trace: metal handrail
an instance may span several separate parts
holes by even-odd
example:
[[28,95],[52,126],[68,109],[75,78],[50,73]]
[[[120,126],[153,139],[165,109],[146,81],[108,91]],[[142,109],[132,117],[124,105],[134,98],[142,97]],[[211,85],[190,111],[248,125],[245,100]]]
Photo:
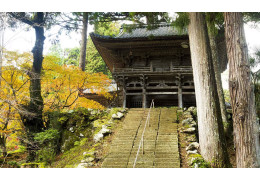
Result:
[[133,168],[135,168],[136,162],[138,158],[139,152],[142,145],[142,152],[144,155],[144,134],[146,129],[147,123],[150,128],[150,113],[152,108],[154,108],[154,102],[153,98],[149,109],[149,110],[147,118],[145,124],[141,138],[141,141],[140,141],[138,149],[134,163]]

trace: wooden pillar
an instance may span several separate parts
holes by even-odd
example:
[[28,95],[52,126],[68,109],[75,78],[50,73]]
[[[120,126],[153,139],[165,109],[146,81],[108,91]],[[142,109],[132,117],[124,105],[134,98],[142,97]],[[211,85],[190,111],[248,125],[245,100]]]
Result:
[[142,79],[143,77],[143,82],[142,95],[142,107],[145,108],[146,108],[146,85],[145,81],[146,83],[145,78],[143,75]]
[[112,71],[114,74],[115,70],[115,64],[113,62],[113,67]]
[[123,77],[123,108],[126,108],[126,90],[125,77]]
[[153,65],[151,60],[150,63],[150,71],[153,72]]
[[178,106],[179,108],[183,108],[183,104],[182,93],[181,78],[181,76],[179,76],[178,89]]
[[143,102],[142,105],[143,108],[146,108],[146,90],[147,89],[143,88],[142,97],[143,95],[142,102]]

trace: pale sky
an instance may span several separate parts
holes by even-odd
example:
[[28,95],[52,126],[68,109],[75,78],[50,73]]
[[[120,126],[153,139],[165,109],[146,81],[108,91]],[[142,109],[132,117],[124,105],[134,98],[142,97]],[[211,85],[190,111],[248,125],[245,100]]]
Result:
[[[26,31],[19,29],[20,30],[12,31],[10,30],[6,31],[5,36],[5,48],[9,50],[17,50],[21,52],[28,51],[26,52],[31,51],[34,45],[35,41],[35,35],[33,30],[27,31]],[[260,28],[258,27],[252,27],[252,24],[250,25],[245,24],[245,32],[246,38],[248,45],[249,53],[252,53],[256,48],[260,48]],[[70,48],[79,47],[80,43],[80,32],[76,33],[77,32],[72,32],[69,36],[64,34],[63,33],[60,37],[60,43],[63,49],[64,48]],[[44,48],[44,54],[46,54],[51,46],[50,38],[48,38],[48,35],[52,34],[53,38],[57,34],[57,30],[53,29],[52,31],[48,32],[46,32],[46,38]],[[228,71],[226,70],[222,75],[223,87],[224,89],[228,89]],[[93,30],[93,26],[89,25],[88,29],[88,33],[92,32]],[[259,69],[260,67],[256,68]]]

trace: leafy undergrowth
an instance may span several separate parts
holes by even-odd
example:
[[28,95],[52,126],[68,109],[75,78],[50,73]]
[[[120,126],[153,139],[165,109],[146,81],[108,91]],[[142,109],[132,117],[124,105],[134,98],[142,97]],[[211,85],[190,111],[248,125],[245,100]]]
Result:
[[23,163],[25,163],[26,157],[27,157],[27,153],[25,152],[11,152],[13,153],[9,153],[7,157],[5,157],[1,156],[0,159],[0,168],[20,168]]
[[102,162],[104,158],[108,152],[110,143],[117,128],[121,124],[121,120],[113,120],[113,122],[109,128],[109,130],[110,128],[112,133],[107,136],[106,136],[99,142],[95,143],[93,140],[93,135],[97,133],[101,128],[102,126],[108,122],[111,118],[112,114],[114,114],[121,110],[121,108],[112,108],[109,113],[104,115],[98,119],[93,123],[94,129],[92,128],[93,134],[88,137],[84,138],[79,141],[75,141],[74,146],[74,147],[62,153],[57,156],[56,157],[54,161],[49,167],[56,168],[76,168],[81,162],[84,158],[83,152],[95,152],[95,156],[94,165],[90,168],[94,168],[101,167]]

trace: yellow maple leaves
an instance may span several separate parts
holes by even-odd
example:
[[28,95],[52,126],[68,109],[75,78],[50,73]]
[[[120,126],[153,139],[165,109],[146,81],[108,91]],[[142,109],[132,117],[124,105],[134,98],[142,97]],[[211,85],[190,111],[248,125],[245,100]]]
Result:
[[[83,91],[87,89],[97,94],[102,95],[108,99],[113,97],[108,93],[108,89],[111,80],[107,76],[102,73],[93,73],[93,74],[81,71],[78,67],[74,66],[62,65],[59,64],[59,59],[52,56],[46,56],[43,61],[43,67],[41,77],[41,83],[42,95],[44,103],[44,112],[56,110],[74,109],[75,108],[82,107],[94,109],[105,109],[102,105],[95,101],[87,99],[83,96]],[[20,121],[20,113],[23,111],[27,111],[23,108],[30,102],[30,94],[29,90],[30,84],[30,77],[27,75],[31,68],[32,64],[32,58],[31,54],[27,53],[20,54],[16,52],[9,52],[5,54],[7,58],[15,60],[16,64],[11,64],[3,67],[2,72],[0,95],[0,132],[6,132],[9,130],[3,128],[6,122],[14,122],[14,120]],[[19,126],[9,125],[12,129]]]

